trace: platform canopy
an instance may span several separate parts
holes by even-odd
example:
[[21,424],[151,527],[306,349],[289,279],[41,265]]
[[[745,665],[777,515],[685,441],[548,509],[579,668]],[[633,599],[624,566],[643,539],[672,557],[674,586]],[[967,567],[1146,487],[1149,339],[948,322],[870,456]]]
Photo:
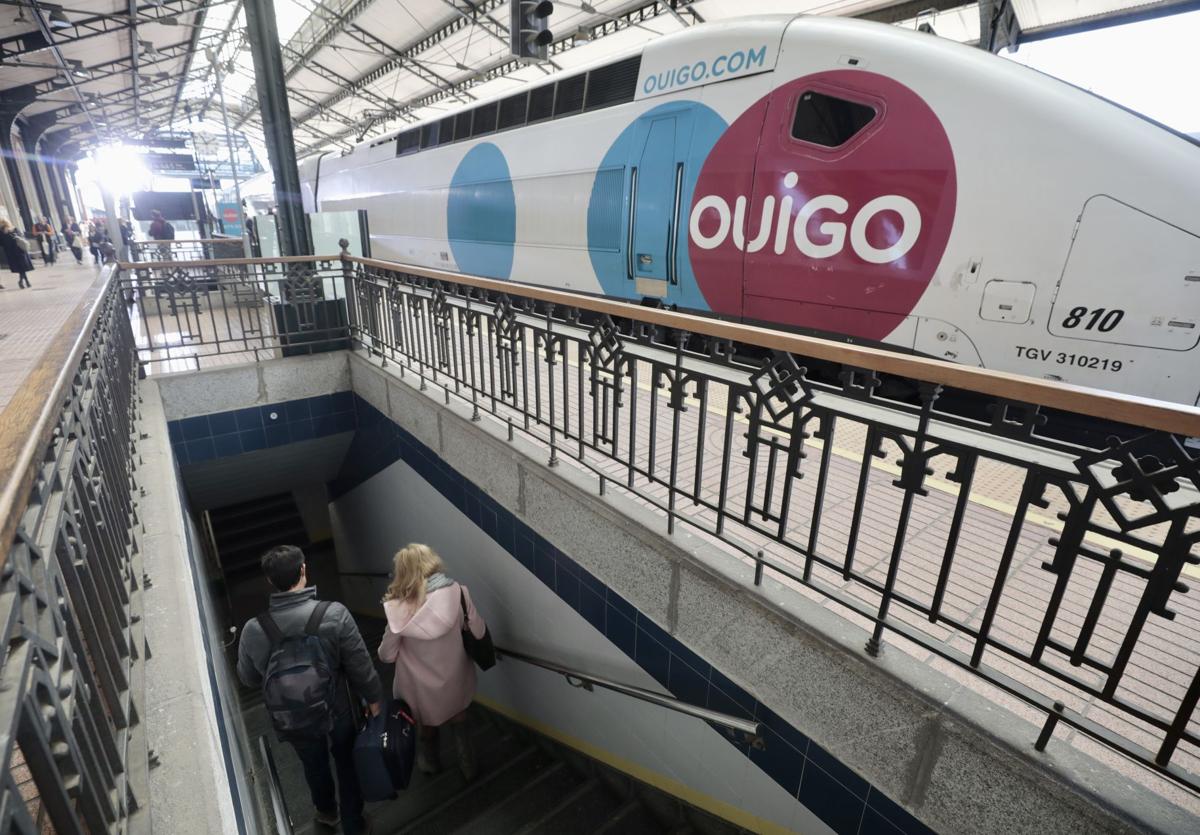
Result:
[[[958,0],[572,0],[557,1],[550,22],[554,37],[548,62],[532,65],[512,61],[508,44],[509,0],[274,0],[298,156],[352,145],[483,97],[501,93],[550,74],[594,62],[657,37],[708,20],[780,12],[864,17],[908,27],[930,24],[937,34],[997,51],[1073,29],[1174,12],[1195,5],[1194,0],[994,0],[965,4]],[[0,0],[0,129],[7,132],[18,119],[24,138],[69,156],[95,144],[186,131],[189,120],[219,120],[217,82],[220,77],[233,127],[253,140],[262,132],[241,0],[66,0],[61,5],[33,0]]]

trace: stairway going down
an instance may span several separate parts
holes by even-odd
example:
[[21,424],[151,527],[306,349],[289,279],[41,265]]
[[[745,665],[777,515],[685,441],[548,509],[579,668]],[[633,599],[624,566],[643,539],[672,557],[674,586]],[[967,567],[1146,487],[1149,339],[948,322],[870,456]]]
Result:
[[[546,835],[564,833],[695,835],[725,835],[744,831],[643,783],[477,703],[469,709],[466,725],[476,750],[477,774],[467,782],[458,766],[453,734],[444,727],[438,738],[440,770],[431,776],[416,771],[408,788],[390,802],[368,804],[366,811],[373,835],[438,835],[445,833],[480,835]],[[287,746],[273,741],[274,758],[279,762],[286,804],[297,835],[331,835],[338,830],[316,825],[295,757]],[[384,629],[384,620],[359,617],[359,626],[368,647],[374,654]],[[260,704],[250,709],[258,721],[247,717],[249,725],[265,730]],[[380,667],[385,682],[391,682],[391,668]]]
[[278,544],[307,545],[308,540],[300,511],[290,491],[208,511],[222,574],[228,580],[249,572],[260,573],[260,559],[264,551]]

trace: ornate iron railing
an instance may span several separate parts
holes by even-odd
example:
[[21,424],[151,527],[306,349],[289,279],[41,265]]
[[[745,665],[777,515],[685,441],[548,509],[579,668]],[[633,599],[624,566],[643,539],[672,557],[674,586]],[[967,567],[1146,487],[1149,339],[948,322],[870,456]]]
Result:
[[[1044,724],[1035,747],[1045,749],[1060,722],[1078,731],[1070,744],[1096,741],[1193,790],[1200,790],[1200,642],[1200,602],[1189,586],[1200,573],[1200,452],[1184,443],[1200,433],[1199,410],[561,292],[345,256],[335,259],[262,259],[129,265],[123,278],[143,364],[193,364],[355,346],[471,405],[475,419],[490,416],[544,443],[552,466],[566,460],[593,472],[600,492],[618,488],[662,514],[669,535],[681,524],[753,565],[756,585],[769,575],[867,628],[871,657],[889,648],[913,655],[991,697],[1012,696],[1007,704]],[[237,286],[254,288],[253,319],[243,319],[233,298]]]
[[144,635],[140,621],[142,576],[137,533],[135,395],[138,369],[131,327],[115,282],[110,281],[83,319],[81,333],[39,415],[21,427],[5,427],[25,434],[11,461],[0,510],[6,544],[0,586],[0,615],[6,651],[0,665],[0,750],[5,762],[0,828],[21,833],[148,832],[148,753],[144,724]]
[[130,308],[140,360],[150,372],[192,370],[211,363],[264,360],[294,354],[348,347],[342,265],[335,255],[321,259],[236,259],[123,263],[119,286]]
[[1060,722],[1195,790],[1200,789],[1200,722],[1194,715],[1200,689],[1200,601],[1190,587],[1200,561],[1200,451],[1185,446],[1186,436],[1200,436],[1200,411],[587,297],[350,257],[345,258],[349,324],[356,343],[398,371],[470,403],[476,421],[487,414],[545,443],[551,466],[567,459],[594,472],[600,493],[617,487],[662,513],[668,534],[682,523],[753,564],[757,585],[769,574],[868,628],[867,655],[878,656],[887,645],[938,666],[975,689],[1017,697],[1016,707],[1045,721],[1035,747],[1043,750]]
[[183,261],[187,262],[218,259],[239,259],[245,255],[243,240],[239,238],[191,239],[131,241],[129,247],[131,261],[138,262]]

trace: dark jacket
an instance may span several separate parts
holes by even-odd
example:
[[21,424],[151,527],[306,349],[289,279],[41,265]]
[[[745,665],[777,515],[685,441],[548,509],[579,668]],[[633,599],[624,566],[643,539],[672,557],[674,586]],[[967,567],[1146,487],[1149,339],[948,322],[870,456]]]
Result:
[[12,232],[0,233],[0,247],[3,251],[7,265],[12,273],[29,272],[33,271],[32,261],[27,251],[20,246],[15,236],[20,232]]
[[152,221],[148,229],[148,234],[151,239],[158,240],[174,240],[175,236],[175,232],[174,228],[170,223],[163,219],[157,219]]
[[[318,629],[329,660],[358,696],[370,703],[382,701],[383,690],[372,660],[351,614],[341,603],[331,602]],[[246,623],[240,638],[237,669],[240,680],[249,687],[261,687],[270,652],[270,641],[254,617]],[[297,591],[271,594],[269,610],[273,619],[285,635],[300,634],[317,603],[317,588],[311,587]],[[341,714],[351,707],[346,689],[339,681],[335,712]]]

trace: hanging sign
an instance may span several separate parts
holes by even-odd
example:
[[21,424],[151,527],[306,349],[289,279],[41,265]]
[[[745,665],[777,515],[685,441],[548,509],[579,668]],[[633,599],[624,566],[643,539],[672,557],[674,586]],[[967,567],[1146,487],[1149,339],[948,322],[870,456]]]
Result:
[[219,215],[223,226],[224,234],[232,236],[241,237],[243,233],[243,227],[241,211],[237,203],[231,202],[218,202],[217,206]]

